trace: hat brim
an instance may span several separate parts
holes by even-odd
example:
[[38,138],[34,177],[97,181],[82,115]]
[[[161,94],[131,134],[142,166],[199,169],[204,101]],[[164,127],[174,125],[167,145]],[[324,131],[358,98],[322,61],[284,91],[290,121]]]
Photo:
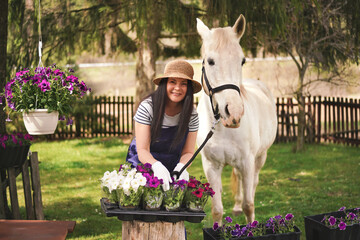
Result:
[[185,74],[177,73],[175,74],[170,74],[161,76],[154,79],[153,78],[153,83],[157,84],[155,85],[159,85],[159,84],[162,79],[171,78],[179,78],[189,80],[191,81],[193,88],[193,93],[197,93],[201,91],[202,87],[200,83],[197,81],[193,79],[191,79],[187,76]]

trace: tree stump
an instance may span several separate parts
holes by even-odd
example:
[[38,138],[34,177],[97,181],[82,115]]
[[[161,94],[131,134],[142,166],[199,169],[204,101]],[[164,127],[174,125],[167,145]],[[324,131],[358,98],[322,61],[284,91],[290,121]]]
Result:
[[128,221],[122,221],[122,239],[127,240],[163,240],[161,239],[168,240],[168,239],[175,240],[185,240],[185,228],[184,221],[174,223],[158,221],[156,222],[129,221]]

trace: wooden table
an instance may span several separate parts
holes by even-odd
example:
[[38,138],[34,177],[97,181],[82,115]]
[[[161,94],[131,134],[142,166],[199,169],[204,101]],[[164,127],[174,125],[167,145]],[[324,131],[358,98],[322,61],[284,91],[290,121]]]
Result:
[[0,220],[0,240],[21,240],[25,239],[30,240],[65,240],[68,233],[72,233],[75,227],[76,223],[75,221],[56,221],[34,220]]

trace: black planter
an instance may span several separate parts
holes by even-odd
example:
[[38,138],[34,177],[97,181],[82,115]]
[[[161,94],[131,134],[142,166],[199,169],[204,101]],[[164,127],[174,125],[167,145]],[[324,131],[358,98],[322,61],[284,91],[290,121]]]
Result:
[[[230,239],[249,240],[299,240],[300,238],[301,233],[300,229],[296,226],[294,226],[294,232],[279,234],[269,234],[261,236],[251,237],[236,237]],[[211,228],[203,228],[203,239],[206,240],[222,240],[225,238],[220,237],[219,232],[215,231]]]
[[[325,216],[333,216],[336,218],[345,217],[345,213],[342,211],[335,212],[325,213],[322,214],[304,217],[305,225],[306,239],[309,240],[360,240],[360,224],[348,225],[345,230],[340,230],[339,228],[335,229],[331,229],[321,222]],[[345,211],[347,212],[351,211],[355,209],[350,209]]]
[[6,148],[0,147],[0,168],[16,167],[23,166],[21,165],[25,162],[30,146],[31,145],[24,145],[22,146],[7,146]]
[[206,215],[205,212],[189,212],[184,209],[180,209],[180,211],[176,212],[170,212],[165,210],[153,211],[144,210],[140,209],[132,210],[120,209],[118,204],[112,203],[106,198],[102,198],[100,201],[102,209],[107,217],[116,217],[122,221],[131,221],[138,220],[146,222],[151,222],[162,221],[175,223],[181,221],[187,221],[193,223],[199,223],[203,220]]

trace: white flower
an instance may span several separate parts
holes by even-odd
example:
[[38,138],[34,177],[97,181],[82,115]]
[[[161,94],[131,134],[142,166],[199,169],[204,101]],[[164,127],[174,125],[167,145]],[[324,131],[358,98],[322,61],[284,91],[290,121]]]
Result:
[[133,179],[131,182],[131,186],[136,193],[138,189],[140,185],[139,186],[139,181],[137,179]]
[[147,181],[145,177],[141,175],[142,176],[138,178],[139,185],[141,186],[145,186]]

